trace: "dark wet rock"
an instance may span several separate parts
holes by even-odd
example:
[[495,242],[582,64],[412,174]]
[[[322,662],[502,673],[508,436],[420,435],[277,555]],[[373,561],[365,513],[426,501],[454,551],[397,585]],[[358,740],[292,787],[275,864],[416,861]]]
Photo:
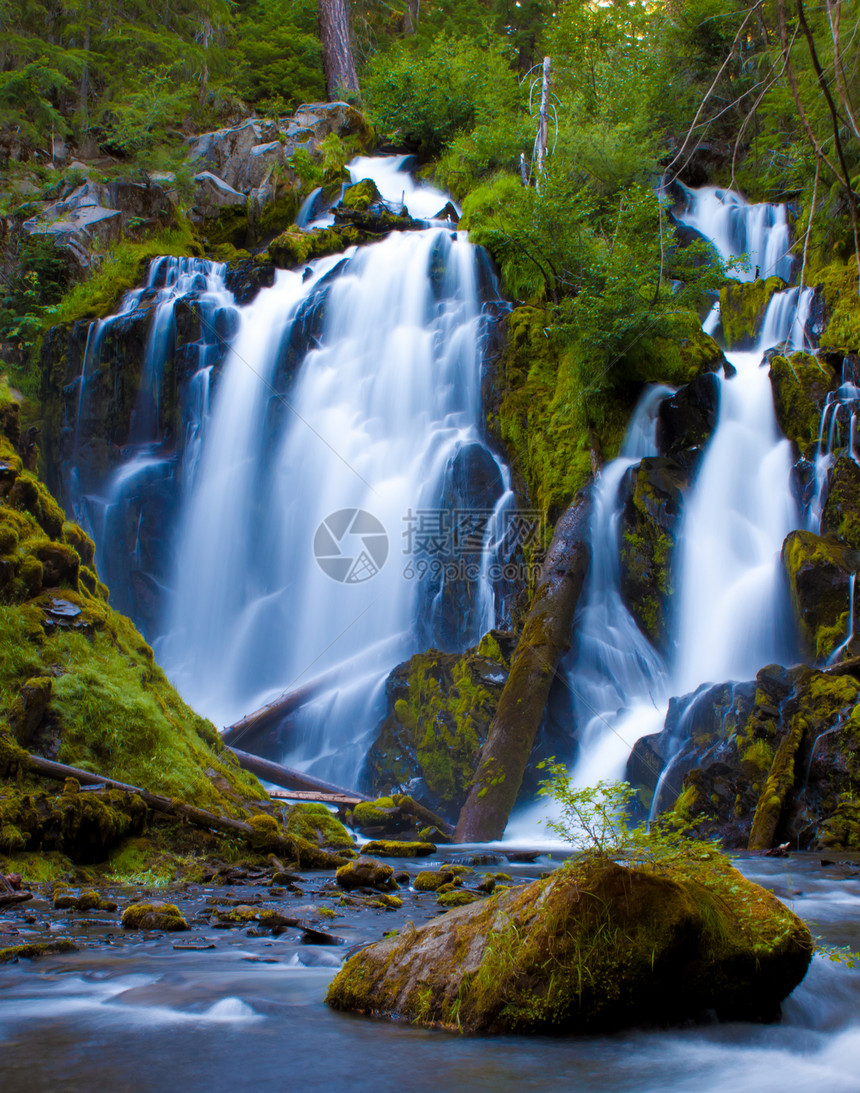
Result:
[[646,458],[627,472],[621,486],[623,508],[619,529],[621,593],[628,608],[642,631],[655,646],[665,650],[668,642],[668,611],[673,589],[672,566],[677,529],[683,506],[683,493],[688,483],[688,473],[672,460],[664,458]]
[[393,879],[394,870],[392,866],[376,861],[371,858],[363,857],[342,866],[338,869],[336,875],[337,884],[342,888],[349,890],[361,888],[369,888],[383,890],[396,887],[396,883]]
[[[860,689],[860,663],[856,658],[825,672],[802,665],[788,669],[775,664],[762,669],[753,681],[702,687],[698,693],[674,701],[664,732],[647,740],[648,755],[670,762],[660,790],[659,809],[674,808],[690,818],[698,817],[700,833],[718,837],[725,845],[761,850],[787,843],[795,850],[837,845],[860,847],[860,824],[852,787],[858,775],[856,710]],[[628,762],[628,778],[641,780],[644,751],[640,745]]]
[[461,446],[446,467],[440,509],[450,515],[450,521],[431,542],[422,545],[420,533],[413,538],[408,563],[413,573],[421,574],[417,615],[420,646],[451,652],[462,650],[463,643],[480,637],[483,607],[480,598],[481,585],[479,581],[485,537],[494,508],[505,489],[497,461],[483,444],[475,442]]
[[[792,607],[809,657],[815,660],[826,659],[845,640],[849,631],[849,608],[851,576],[860,568],[860,553],[835,537],[822,537],[803,529],[790,533],[783,546],[782,558],[787,577]],[[853,526],[858,516],[849,511],[843,515],[831,509],[831,518]]]
[[508,674],[515,635],[493,630],[474,648],[460,655],[432,650],[417,655],[393,670],[386,682],[387,713],[368,752],[364,780],[372,792],[389,797],[394,792],[406,792],[450,822],[455,822],[474,774],[476,763]]
[[237,305],[245,306],[254,300],[261,289],[273,286],[275,279],[275,265],[268,263],[258,263],[252,260],[248,260],[236,263],[232,263],[228,266],[225,276],[225,287],[234,295]]
[[533,884],[508,890],[366,948],[350,958],[332,982],[326,1000],[332,1007],[468,1032],[515,1033],[604,1031],[629,1025],[683,1022],[707,1010],[726,1020],[774,1019],[782,1001],[804,976],[812,954],[812,939],[806,926],[770,893],[746,880],[725,861],[702,869],[677,867],[667,875],[627,869],[613,863],[592,863],[561,870]]
[[707,374],[696,378],[661,403],[658,414],[657,437],[658,447],[662,455],[669,457],[686,469],[692,471],[698,462],[715,426],[719,409],[720,385],[716,375]]

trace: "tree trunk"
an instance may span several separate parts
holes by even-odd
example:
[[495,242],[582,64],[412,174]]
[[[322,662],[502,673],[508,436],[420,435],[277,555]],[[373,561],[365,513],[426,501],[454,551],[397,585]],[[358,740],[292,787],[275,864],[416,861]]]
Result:
[[580,495],[559,521],[545,561],[539,583],[511,664],[511,670],[482,750],[475,779],[460,814],[454,838],[454,842],[483,842],[501,838],[521,784],[530,753],[541,722],[559,659],[568,648],[573,617],[588,568],[588,532],[591,507],[589,492]]
[[551,79],[551,62],[548,56],[544,58],[542,74],[542,85],[538,132],[536,141],[535,152],[536,169],[539,183],[539,177],[543,170],[548,144],[549,114]]
[[403,27],[404,34],[409,35],[414,35],[417,31],[419,22],[420,4],[420,0],[407,0],[406,7],[404,12]]
[[344,0],[319,0],[319,31],[323,52],[323,59],[327,93],[329,101],[334,101],[345,92],[358,92],[359,88],[350,39],[348,19]]
[[346,795],[358,800],[371,801],[371,797],[325,781],[232,747],[230,749],[244,769],[260,778],[287,789],[315,791],[319,790],[325,794]]

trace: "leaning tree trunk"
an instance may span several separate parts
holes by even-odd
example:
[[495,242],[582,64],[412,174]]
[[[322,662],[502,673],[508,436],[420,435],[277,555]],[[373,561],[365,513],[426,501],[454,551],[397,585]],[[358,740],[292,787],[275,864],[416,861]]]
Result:
[[484,842],[501,838],[519,790],[530,753],[541,722],[559,659],[568,649],[573,617],[587,571],[589,558],[588,531],[591,507],[589,491],[584,494],[567,510],[558,523],[542,571],[541,577],[511,664],[511,669],[479,759],[477,774],[459,816],[454,842]]
[[319,0],[319,32],[322,45],[327,94],[330,101],[335,100],[345,92],[358,92],[359,87],[351,45],[348,19],[344,0]]

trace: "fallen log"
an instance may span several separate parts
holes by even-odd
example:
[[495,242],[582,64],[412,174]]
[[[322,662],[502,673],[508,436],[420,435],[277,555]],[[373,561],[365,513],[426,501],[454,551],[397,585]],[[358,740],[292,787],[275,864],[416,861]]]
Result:
[[304,686],[281,696],[231,725],[226,727],[221,734],[222,743],[231,745],[249,737],[255,738],[273,728],[286,717],[300,708],[324,690],[327,684],[325,677],[321,677]]
[[319,779],[307,774],[235,748],[229,747],[242,767],[258,777],[287,789],[300,790],[352,797],[356,801],[372,801],[371,797]]
[[28,765],[30,769],[51,779],[61,781],[71,778],[85,785],[105,785],[110,788],[138,795],[152,811],[188,821],[196,826],[242,837],[256,847],[295,858],[305,867],[334,868],[345,861],[340,856],[320,850],[305,840],[292,836],[285,837],[278,834],[275,821],[265,813],[260,814],[267,822],[265,829],[260,830],[251,823],[219,815],[175,799],[169,798],[123,782],[59,763],[28,753]]
[[323,803],[339,806],[354,806],[364,799],[354,794],[334,794],[318,792],[282,789],[270,791],[269,796],[274,800],[300,803],[305,802]]
[[543,566],[541,576],[511,663],[511,669],[480,756],[474,781],[460,813],[454,837],[455,842],[486,842],[501,838],[520,786],[534,741],[541,722],[559,659],[568,650],[572,620],[588,569],[588,533],[591,508],[590,491],[583,491],[559,520]]

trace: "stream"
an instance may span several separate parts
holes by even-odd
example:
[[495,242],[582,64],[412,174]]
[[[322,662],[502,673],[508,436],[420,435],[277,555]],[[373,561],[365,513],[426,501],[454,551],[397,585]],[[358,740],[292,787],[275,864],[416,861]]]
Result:
[[[700,1024],[673,1030],[636,1030],[600,1037],[466,1037],[330,1011],[323,1003],[326,987],[340,964],[342,950],[204,929],[181,935],[124,935],[118,930],[111,945],[4,967],[0,1012],[0,1071],[3,1091],[36,1093],[83,1089],[120,1093],[180,1088],[186,1093],[267,1088],[385,1093],[389,1091],[486,1090],[495,1093],[556,1089],[560,1081],[585,1093],[783,1093],[855,1093],[860,1087],[856,1062],[860,1045],[860,975],[817,955],[804,981],[784,1004],[782,1021],[775,1025]],[[860,948],[860,871],[851,863],[822,867],[817,856],[799,855],[786,859],[744,858],[738,863],[746,875],[769,888],[802,916],[826,944]],[[382,912],[353,931],[336,922],[331,928],[355,945],[401,924],[401,915]],[[536,875],[548,865],[544,857],[531,867],[519,867],[517,880]],[[173,950],[191,940],[216,946],[208,951]]]

